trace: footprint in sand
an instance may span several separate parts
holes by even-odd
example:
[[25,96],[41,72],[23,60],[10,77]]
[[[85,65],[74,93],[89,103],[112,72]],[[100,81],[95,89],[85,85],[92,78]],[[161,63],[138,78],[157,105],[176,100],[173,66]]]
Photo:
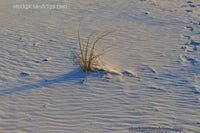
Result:
[[191,39],[191,36],[185,35],[183,36],[189,40]]
[[190,4],[189,6],[193,8],[197,6],[195,5]]
[[24,72],[26,71],[20,73],[21,78],[22,77],[30,76],[32,74],[29,72]]
[[199,46],[200,44],[200,42],[194,41],[196,40],[191,40],[189,44],[195,46]]
[[198,51],[198,46],[200,46],[200,42],[198,42],[194,40],[191,40],[189,41],[185,44],[186,45],[181,48],[184,50],[186,51],[184,52],[191,52]]
[[[200,45],[199,34],[197,30],[200,28],[198,27],[200,24],[200,20],[195,19],[191,21],[190,20],[190,25],[187,24],[184,28],[186,33],[187,34],[183,36],[188,40],[185,44],[185,46],[180,47],[184,50],[185,54],[181,55],[180,54],[181,63],[189,63],[193,65],[195,65],[198,61],[199,60],[195,58],[195,54],[198,54],[196,53],[199,49]],[[189,13],[192,13],[192,15],[195,15],[195,12],[194,14],[191,12],[195,11],[196,13],[196,9],[197,9],[199,5],[198,5],[191,0],[186,1],[187,4],[183,7],[187,8],[184,10]]]
[[185,45],[187,46],[183,46],[182,49],[186,52],[193,52],[198,50],[197,47],[196,47],[189,45]]
[[189,12],[193,12],[193,10],[186,10],[186,12],[191,13]]
[[[194,8],[198,6],[196,5],[194,5],[192,1],[187,1],[187,3],[188,5],[183,6],[185,7]],[[186,9],[188,10],[184,10],[189,13],[193,12],[193,10],[191,9]]]
[[192,32],[193,30],[194,32],[194,28],[191,26],[186,26],[185,29],[187,29]]
[[192,64],[193,65],[194,65],[198,62],[196,60],[191,57],[184,55],[180,55],[181,62],[184,63],[188,62]]
[[146,65],[145,65],[140,69],[143,71],[156,74],[157,72],[153,67]]
[[126,70],[121,73],[125,76],[132,77],[138,77],[138,73],[137,75],[136,73],[129,70]]

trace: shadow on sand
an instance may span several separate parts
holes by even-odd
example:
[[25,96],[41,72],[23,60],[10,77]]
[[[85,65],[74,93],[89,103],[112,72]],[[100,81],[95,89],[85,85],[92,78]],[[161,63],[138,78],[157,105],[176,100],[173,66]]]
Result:
[[60,83],[65,82],[72,83],[72,81],[76,83],[80,83],[81,84],[84,79],[85,79],[87,75],[88,74],[83,72],[79,69],[77,69],[73,70],[73,71],[66,74],[61,75],[56,77],[54,76],[55,77],[50,77],[47,79],[42,80],[38,81],[35,83],[21,86],[8,89],[0,90],[0,96],[4,96],[10,94],[19,92],[28,90],[33,89],[35,89],[43,87],[48,87],[48,86],[53,84],[56,83]]

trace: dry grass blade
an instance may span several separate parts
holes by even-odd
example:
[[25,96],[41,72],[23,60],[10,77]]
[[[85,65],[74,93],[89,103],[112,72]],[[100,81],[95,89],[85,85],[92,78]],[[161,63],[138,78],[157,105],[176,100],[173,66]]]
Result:
[[71,51],[72,55],[72,59],[74,63],[74,64],[79,65],[84,72],[89,71],[94,71],[95,69],[94,64],[97,64],[97,59],[104,54],[107,49],[111,47],[108,47],[102,50],[101,53],[97,54],[96,55],[95,47],[98,42],[106,36],[115,31],[104,32],[100,34],[94,40],[92,39],[94,35],[97,32],[93,32],[88,36],[87,41],[88,42],[82,42],[80,35],[80,25],[79,23],[78,30],[78,37],[79,53],[74,51]]
[[78,32],[78,38],[79,46],[81,54],[82,60],[84,60],[83,52],[82,45],[83,45],[80,38],[80,25],[79,23]]

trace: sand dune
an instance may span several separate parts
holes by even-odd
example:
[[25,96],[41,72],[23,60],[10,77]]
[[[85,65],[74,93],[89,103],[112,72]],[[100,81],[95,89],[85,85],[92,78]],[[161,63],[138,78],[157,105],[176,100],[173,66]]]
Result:
[[[8,0],[1,0],[0,5],[0,108],[0,133],[124,133],[133,132],[131,129],[139,127],[153,127],[180,128],[186,133],[196,133],[200,131],[200,55],[199,53],[200,47],[200,0],[190,0],[186,1],[180,0],[103,0],[99,1],[85,0],[50,0],[46,1],[18,0],[14,1]],[[104,65],[94,72],[81,72],[79,66],[73,65],[70,54],[71,49],[78,50],[77,29],[81,19],[82,20],[81,35],[84,39],[93,31],[103,31],[117,29],[115,32],[101,40],[102,45],[97,45],[98,49],[109,46],[114,46],[100,58]],[[42,4],[51,5],[53,9],[47,8],[47,6],[41,6],[36,9],[33,5],[37,6]]]

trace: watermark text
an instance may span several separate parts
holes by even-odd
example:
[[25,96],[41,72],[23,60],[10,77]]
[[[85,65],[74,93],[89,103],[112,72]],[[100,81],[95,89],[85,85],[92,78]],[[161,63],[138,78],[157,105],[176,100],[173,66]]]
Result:
[[47,4],[36,5],[30,4],[21,4],[19,5],[13,5],[13,8],[16,9],[66,9],[67,7],[67,5],[61,5]]
[[131,127],[130,129],[129,127],[129,132],[131,133],[135,132],[133,133],[138,132],[172,132],[170,131],[177,132],[182,132],[183,130],[183,128],[175,128],[161,127]]

